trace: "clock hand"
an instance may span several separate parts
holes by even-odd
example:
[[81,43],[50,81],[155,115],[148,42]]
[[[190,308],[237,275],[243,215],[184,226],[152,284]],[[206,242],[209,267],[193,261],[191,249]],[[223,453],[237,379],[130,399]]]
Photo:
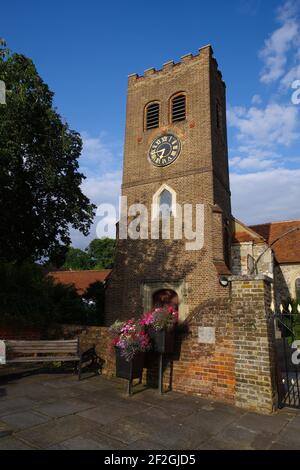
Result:
[[158,158],[162,159],[163,158],[165,153],[165,149],[160,149],[162,150],[157,150],[159,151],[155,152],[158,157]]

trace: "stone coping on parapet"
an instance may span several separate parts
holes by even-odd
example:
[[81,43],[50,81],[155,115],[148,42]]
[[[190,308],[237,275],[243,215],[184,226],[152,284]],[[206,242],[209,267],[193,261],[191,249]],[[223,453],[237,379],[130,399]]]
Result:
[[[150,69],[145,70],[143,75],[139,75],[135,73],[129,75],[128,78],[129,84],[134,84],[141,81],[151,77],[156,77],[164,73],[170,72],[179,67],[183,64],[187,64],[202,57],[204,55],[212,58],[216,65],[217,69],[218,69],[218,64],[216,60],[213,56],[213,50],[211,45],[207,45],[200,48],[198,54],[193,55],[191,52],[182,56],[180,62],[175,63],[174,61],[169,61],[163,64],[162,69],[148,68]],[[217,71],[225,87],[225,83],[222,79],[222,74],[220,70]]]
[[257,275],[233,275],[228,277],[228,279],[230,282],[239,281],[243,282],[256,281],[264,281],[271,284],[272,282],[273,284],[273,280],[270,276],[263,274],[259,274]]

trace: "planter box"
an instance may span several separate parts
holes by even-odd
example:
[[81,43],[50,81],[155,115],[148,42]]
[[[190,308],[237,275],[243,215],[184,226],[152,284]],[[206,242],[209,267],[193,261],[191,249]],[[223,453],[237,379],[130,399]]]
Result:
[[174,349],[175,341],[175,330],[174,328],[170,330],[160,330],[162,331],[149,330],[149,334],[153,343],[153,347],[155,351],[161,354],[169,354],[173,353]]
[[116,348],[116,377],[126,379],[132,381],[133,379],[142,378],[144,365],[144,353],[137,353],[133,359],[128,362],[121,354],[120,349]]

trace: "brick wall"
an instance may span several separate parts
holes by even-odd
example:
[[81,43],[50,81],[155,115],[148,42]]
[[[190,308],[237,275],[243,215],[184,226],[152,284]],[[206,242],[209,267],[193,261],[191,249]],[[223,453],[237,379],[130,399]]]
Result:
[[271,315],[270,307],[272,294],[271,281],[263,276],[252,277],[248,276],[232,277],[232,299],[231,308],[234,315],[233,342],[235,353],[234,361],[235,365],[236,388],[235,393],[235,402],[237,406],[266,413],[271,413],[276,405],[276,377],[274,321]]
[[[242,276],[231,278],[231,299],[219,299],[205,303],[193,311],[177,333],[177,345],[174,355],[166,358],[164,372],[164,385],[166,389],[171,383],[173,390],[190,394],[196,394],[201,396],[234,404],[240,407],[263,413],[272,413],[276,404],[276,383],[273,321],[270,316],[271,290],[271,281],[263,276]],[[107,328],[94,327],[82,328],[68,326],[63,329],[64,338],[79,334],[82,349],[87,349],[95,344],[98,354],[105,362],[103,371],[104,375],[112,376],[115,372],[114,352],[111,347],[111,340]],[[153,353],[148,355],[144,380],[148,385],[157,386],[158,374],[158,356]],[[199,333],[205,328],[213,328],[215,332],[215,341],[211,344],[199,342]]]
[[[204,303],[192,312],[177,333],[177,346],[174,354],[165,360],[164,381],[165,389],[172,383],[172,390],[197,395],[234,404],[240,407],[263,413],[270,413],[274,410],[276,402],[275,365],[273,320],[270,315],[271,289],[270,279],[261,276],[242,276],[231,278],[231,299],[218,299]],[[54,339],[79,337],[82,351],[95,346],[98,356],[103,360],[103,374],[111,378],[115,373],[115,355],[111,343],[111,338],[107,327],[90,327],[65,325],[48,331],[47,338]],[[144,378],[146,383],[157,386],[158,368],[158,356],[151,352],[148,356]],[[198,334],[208,328],[215,333],[215,340],[207,342]],[[31,333],[29,329],[21,334],[21,339],[32,339]]]
[[111,338],[107,327],[95,327],[72,325],[59,325],[58,327],[49,329],[48,334],[48,339],[72,339],[79,336],[81,352],[83,352],[95,346],[96,351],[98,356],[101,360],[103,367],[102,372],[104,376],[112,377],[115,373],[115,353],[112,347]]
[[21,327],[16,325],[14,326],[8,326],[0,325],[0,339],[5,340],[39,340],[44,338],[44,333],[41,329],[37,328],[29,327]]

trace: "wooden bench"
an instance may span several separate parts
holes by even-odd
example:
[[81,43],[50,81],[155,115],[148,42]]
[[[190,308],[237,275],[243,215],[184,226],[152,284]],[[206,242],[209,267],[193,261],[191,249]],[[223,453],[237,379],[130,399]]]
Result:
[[53,362],[72,362],[76,363],[78,372],[78,378],[80,381],[81,377],[82,355],[79,346],[79,339],[74,340],[60,341],[5,341],[6,349],[6,364],[36,363]]

